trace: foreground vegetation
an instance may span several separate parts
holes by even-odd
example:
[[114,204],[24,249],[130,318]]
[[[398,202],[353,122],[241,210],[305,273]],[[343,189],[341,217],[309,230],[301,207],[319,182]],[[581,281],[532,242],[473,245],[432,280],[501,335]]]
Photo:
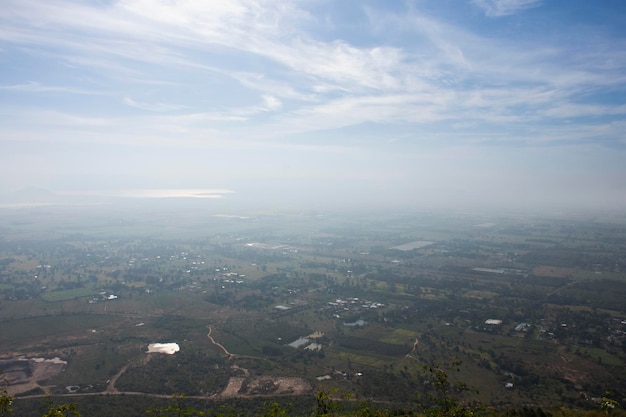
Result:
[[[14,398],[4,392],[0,394],[0,416],[9,417],[13,415],[39,417],[78,417],[82,415],[97,416],[145,415],[153,417],[190,417],[194,416],[217,417],[241,417],[248,416],[281,417],[297,416],[316,417],[328,416],[363,417],[415,416],[426,417],[620,417],[625,417],[626,413],[615,400],[605,396],[599,404],[597,410],[583,411],[559,407],[544,409],[537,407],[527,407],[500,409],[487,408],[478,403],[469,403],[462,400],[461,394],[469,388],[450,384],[445,373],[435,370],[433,386],[437,391],[426,403],[400,407],[388,404],[352,401],[348,398],[339,399],[333,398],[332,392],[318,392],[314,398],[299,398],[297,403],[271,400],[267,401],[218,403],[193,401],[182,395],[175,396],[159,405],[152,404],[142,412],[147,401],[125,399],[101,398],[93,403],[58,403],[52,398],[47,398],[38,405],[22,403],[20,409],[14,410]],[[88,411],[83,414],[82,405]]]

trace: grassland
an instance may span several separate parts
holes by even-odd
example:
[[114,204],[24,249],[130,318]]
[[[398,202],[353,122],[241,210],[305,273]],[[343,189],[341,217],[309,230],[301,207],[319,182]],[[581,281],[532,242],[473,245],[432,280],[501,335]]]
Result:
[[75,299],[88,297],[96,295],[98,292],[95,290],[87,288],[75,288],[77,289],[54,291],[46,292],[41,295],[41,298],[46,301],[52,302],[59,301],[71,300]]

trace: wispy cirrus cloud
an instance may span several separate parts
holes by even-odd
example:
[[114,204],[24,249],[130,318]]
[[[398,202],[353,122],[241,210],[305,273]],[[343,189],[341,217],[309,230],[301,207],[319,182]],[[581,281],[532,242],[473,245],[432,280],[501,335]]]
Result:
[[514,14],[527,9],[536,7],[541,4],[542,0],[473,0],[471,2],[483,10],[488,17],[500,17]]
[[123,101],[126,105],[140,109],[145,110],[152,112],[167,112],[172,111],[179,110],[184,108],[184,106],[168,104],[159,102],[152,103],[146,102],[138,102],[134,100],[130,97],[124,97]]
[[[301,132],[337,128],[366,122],[385,123],[430,123],[440,121],[497,123],[535,120],[569,112],[557,110],[560,103],[571,105],[571,100],[585,91],[620,82],[618,75],[625,66],[624,58],[614,55],[601,72],[597,64],[604,59],[597,52],[577,47],[577,62],[571,61],[572,48],[565,45],[545,45],[529,47],[524,40],[492,39],[429,16],[415,7],[403,15],[369,9],[370,20],[375,18],[397,36],[409,33],[413,36],[411,45],[392,42],[358,46],[342,39],[322,40],[303,25],[309,25],[317,19],[294,3],[233,1],[228,3],[164,2],[157,0],[128,0],[103,6],[73,5],[64,1],[51,1],[42,6],[34,1],[14,2],[13,14],[20,24],[10,25],[4,34],[6,40],[26,45],[43,44],[51,47],[47,54],[59,53],[65,61],[74,65],[101,69],[107,78],[135,79],[150,78],[166,84],[175,80],[194,95],[205,89],[202,79],[220,77],[213,92],[207,86],[205,95],[224,98],[222,105],[206,99],[200,109],[199,102],[174,105],[154,94],[155,100],[139,100],[131,90],[121,99],[127,106],[151,112],[179,111],[194,114],[211,114],[204,120],[250,122],[258,114],[271,109],[276,118],[262,121],[269,126],[284,124],[277,132]],[[539,1],[523,0],[490,1],[476,0],[475,4],[492,16],[509,14],[539,5]],[[246,102],[234,103],[221,91],[227,79],[236,82],[249,97]],[[192,76],[190,80],[174,78],[171,71],[181,71]],[[242,66],[241,54],[256,63],[255,67]],[[22,90],[46,89],[38,84],[24,84]]]
[[91,95],[110,95],[111,93],[93,90],[88,90],[67,86],[55,86],[43,85],[37,82],[29,82],[24,84],[6,85],[0,85],[0,90],[9,91],[33,93],[51,93],[68,94]]

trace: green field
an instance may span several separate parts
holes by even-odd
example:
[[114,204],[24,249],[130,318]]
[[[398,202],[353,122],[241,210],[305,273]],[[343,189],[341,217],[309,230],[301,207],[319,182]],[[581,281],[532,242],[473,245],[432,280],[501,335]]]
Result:
[[86,288],[76,288],[76,289],[57,291],[44,292],[41,296],[45,301],[53,302],[60,301],[71,300],[79,298],[89,297],[98,294],[97,290]]

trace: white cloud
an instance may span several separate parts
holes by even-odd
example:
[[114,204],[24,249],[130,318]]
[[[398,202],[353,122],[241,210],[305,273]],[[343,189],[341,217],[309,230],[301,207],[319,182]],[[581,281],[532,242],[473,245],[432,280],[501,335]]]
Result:
[[48,86],[40,84],[41,83],[31,81],[25,84],[5,85],[0,85],[0,90],[35,93],[54,93],[69,94],[92,95],[109,95],[111,94],[93,90],[86,90],[73,87],[61,86]]
[[295,87],[284,81],[269,78],[266,74],[247,72],[236,72],[227,74],[237,80],[240,84],[246,88],[257,90],[275,96],[283,98],[307,101],[310,101],[315,99],[313,95],[304,93],[299,91]]
[[472,3],[481,8],[488,17],[500,17],[514,14],[527,9],[539,6],[542,0],[472,0]]
[[264,95],[263,98],[264,106],[269,110],[279,110],[282,106],[282,102],[278,99],[275,97],[267,95]]
[[153,103],[142,102],[138,102],[129,97],[124,97],[123,102],[129,106],[137,108],[143,110],[154,112],[167,112],[177,110],[184,108],[183,106],[173,105],[168,104],[159,102]]

